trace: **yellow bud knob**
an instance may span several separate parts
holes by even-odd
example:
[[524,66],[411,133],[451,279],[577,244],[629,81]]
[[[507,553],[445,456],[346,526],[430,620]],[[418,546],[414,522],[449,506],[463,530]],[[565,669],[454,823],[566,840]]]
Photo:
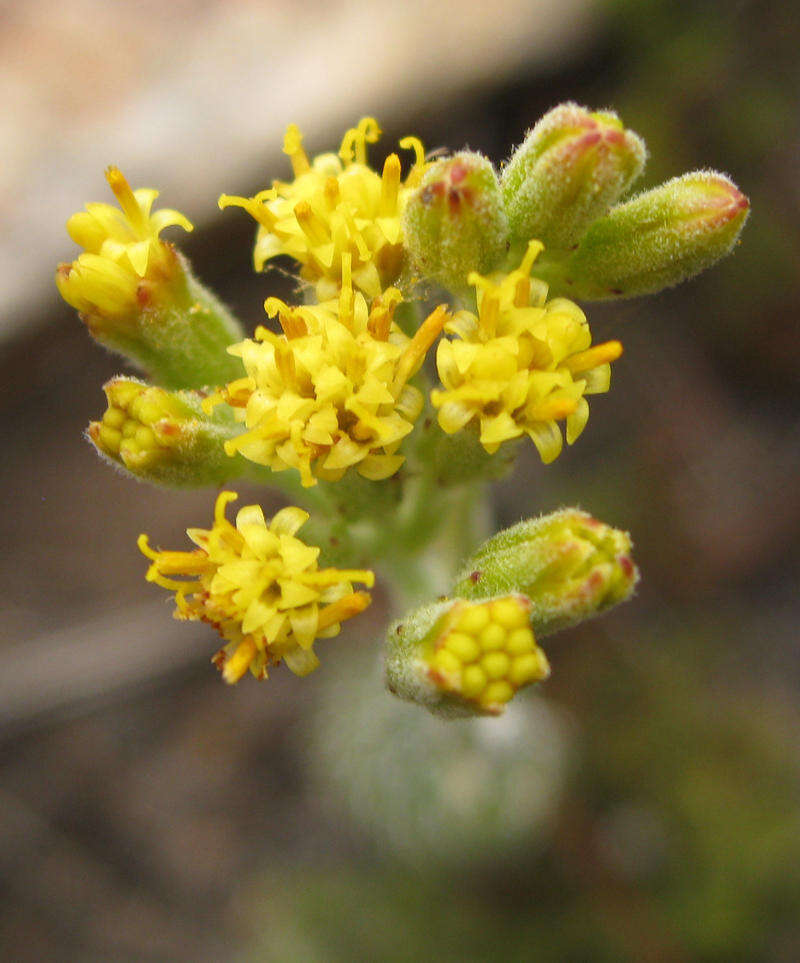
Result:
[[426,661],[430,681],[443,693],[472,704],[477,711],[498,715],[519,688],[548,677],[550,669],[546,657],[537,645],[530,625],[531,603],[524,595],[511,595],[482,602],[459,601],[455,603],[445,617],[435,637]]

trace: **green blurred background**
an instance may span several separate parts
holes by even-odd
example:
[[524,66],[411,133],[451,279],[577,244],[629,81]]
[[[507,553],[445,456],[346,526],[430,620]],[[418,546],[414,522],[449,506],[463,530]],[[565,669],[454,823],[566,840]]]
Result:
[[[660,297],[587,308],[596,341],[617,336],[626,346],[610,394],[597,398],[581,442],[545,469],[530,450],[494,494],[498,524],[573,503],[632,533],[644,579],[635,600],[601,620],[547,641],[553,674],[546,686],[518,698],[502,720],[444,724],[382,694],[374,658],[389,602],[381,593],[361,626],[320,647],[322,669],[305,682],[279,671],[264,685],[223,686],[207,662],[215,641],[203,628],[175,624],[147,585],[134,542],[141,529],[176,547],[184,527],[208,519],[213,493],[160,493],[129,483],[100,466],[79,433],[103,408],[100,386],[121,364],[91,345],[73,315],[50,294],[51,260],[36,262],[42,293],[2,344],[4,675],[0,688],[0,954],[4,959],[245,960],[795,961],[800,958],[800,653],[798,642],[800,411],[797,373],[800,344],[800,29],[793,4],[779,0],[669,3],[664,0],[597,0],[515,8],[519,35],[509,62],[453,42],[467,16],[488,36],[505,10],[446,2],[433,30],[423,3],[363,5],[364,51],[334,108],[322,97],[303,123],[311,150],[328,149],[341,127],[367,110],[387,119],[377,157],[410,131],[429,147],[470,145],[500,162],[541,114],[561,100],[614,109],[645,139],[651,154],[643,187],[700,166],[727,171],[752,201],[752,214],[735,255],[706,275]],[[292,289],[281,274],[255,278],[249,270],[250,223],[229,213],[206,218],[184,246],[201,277],[254,325],[265,294]],[[234,137],[219,146],[233,173],[207,192],[247,193],[286,168],[276,149],[284,124],[261,116],[264,161],[255,165]],[[230,58],[196,59],[193,69],[226,75],[256,4],[235,4],[238,19],[209,3],[184,3],[174,16],[230,23]],[[397,52],[368,42],[371,21],[413,16],[401,80],[388,90],[379,75]],[[310,4],[299,32],[283,9],[275,21],[298,50],[318,42]],[[68,191],[32,215],[59,221],[91,197]],[[68,189],[79,145],[52,144]],[[336,54],[335,14],[351,6],[332,4],[319,51]],[[165,58],[181,57],[179,23],[156,50]],[[112,144],[124,134],[107,114],[91,121]],[[158,170],[157,137],[157,130],[140,169]],[[429,82],[414,58],[443,67]],[[99,167],[91,199],[106,199]],[[134,19],[151,5],[120,4]],[[175,189],[163,203],[187,209]],[[266,75],[272,45],[263,37]]]

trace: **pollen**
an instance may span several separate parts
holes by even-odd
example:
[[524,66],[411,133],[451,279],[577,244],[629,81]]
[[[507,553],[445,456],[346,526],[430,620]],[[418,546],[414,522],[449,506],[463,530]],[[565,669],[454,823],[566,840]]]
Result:
[[438,410],[439,425],[448,435],[474,425],[484,449],[492,455],[506,441],[527,435],[536,446],[543,462],[552,462],[562,451],[563,439],[559,422],[565,422],[567,444],[571,444],[581,435],[590,414],[586,395],[608,391],[610,383],[610,364],[622,354],[622,345],[616,340],[591,347],[591,333],[585,316],[578,306],[565,298],[547,299],[547,285],[529,276],[532,265],[543,245],[532,240],[518,270],[488,278],[472,272],[468,282],[475,287],[478,312],[458,311],[444,328],[452,337],[441,340],[437,352],[437,368],[443,388],[432,391],[431,402]]
[[349,254],[353,285],[371,300],[398,280],[403,260],[402,216],[409,192],[418,183],[425,168],[424,148],[416,138],[404,138],[399,145],[414,152],[414,162],[404,182],[398,154],[389,155],[380,173],[368,165],[368,145],[376,143],[382,133],[376,121],[368,116],[344,134],[338,154],[326,153],[309,160],[302,146],[302,136],[296,125],[289,125],[284,141],[284,152],[289,158],[294,176],[291,182],[274,181],[272,187],[248,198],[222,194],[219,207],[238,206],[243,208],[260,224],[253,253],[255,269],[261,271],[271,258],[286,254],[300,264],[300,276],[314,286],[318,301],[330,299],[338,293],[344,254]]
[[268,521],[259,505],[244,506],[237,514],[234,526],[226,518],[226,506],[238,496],[225,490],[217,497],[212,528],[186,530],[196,548],[192,551],[164,551],[151,549],[146,535],[139,536],[138,548],[151,562],[145,578],[175,594],[175,617],[184,620],[201,620],[214,626],[226,642],[213,659],[227,683],[235,683],[249,670],[257,679],[266,679],[268,666],[284,661],[296,675],[307,675],[320,664],[312,648],[316,639],[338,635],[342,622],[362,612],[372,602],[369,593],[352,589],[354,581],[371,588],[375,581],[372,571],[319,568],[320,548],[306,544],[295,535],[310,516],[298,507],[286,507]]
[[546,656],[536,643],[530,624],[531,602],[523,595],[511,595],[482,602],[458,601],[448,613],[427,657],[428,677],[441,691],[466,701],[483,713],[497,715],[520,688],[547,678],[550,671]]

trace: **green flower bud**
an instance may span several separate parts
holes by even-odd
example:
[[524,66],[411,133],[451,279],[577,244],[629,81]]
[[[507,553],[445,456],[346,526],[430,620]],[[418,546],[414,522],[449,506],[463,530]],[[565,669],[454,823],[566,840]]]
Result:
[[564,293],[580,299],[595,300],[619,298],[654,293],[694,276],[729,253],[736,242],[749,213],[749,201],[727,176],[711,171],[684,174],[619,206],[589,228],[576,251],[549,276],[546,269],[542,275],[555,293]]
[[466,279],[471,270],[485,273],[497,266],[507,251],[508,226],[496,173],[488,159],[477,153],[463,151],[433,164],[408,199],[404,215],[404,235],[416,271],[452,291],[459,292],[467,289]]
[[608,211],[642,173],[646,156],[644,141],[631,131],[626,130],[614,112],[591,112],[573,103],[565,103],[548,112],[527,135],[523,143],[514,153],[502,173],[501,185],[513,241],[521,244],[533,238],[541,240],[547,250],[569,250],[577,243],[588,226]]
[[530,626],[531,602],[522,595],[508,595],[476,602],[455,599],[424,606],[390,626],[387,639],[386,680],[389,690],[403,699],[421,704],[436,714],[453,717],[472,715],[498,715],[519,688],[548,677],[550,669],[545,654],[537,645]]
[[202,412],[202,395],[196,392],[169,392],[134,379],[118,377],[107,382],[103,389],[108,401],[108,407],[101,421],[91,422],[86,433],[100,454],[139,479],[171,487],[196,487],[222,484],[245,473],[248,467],[244,459],[227,457],[222,444],[241,430],[227,406],[218,406],[211,417]]
[[640,576],[630,554],[632,543],[628,534],[598,521],[586,513],[576,509],[565,509],[542,517],[521,522],[487,540],[470,558],[456,580],[453,595],[473,600],[515,592],[522,593],[531,603],[531,625],[538,638],[599,614],[630,596]]

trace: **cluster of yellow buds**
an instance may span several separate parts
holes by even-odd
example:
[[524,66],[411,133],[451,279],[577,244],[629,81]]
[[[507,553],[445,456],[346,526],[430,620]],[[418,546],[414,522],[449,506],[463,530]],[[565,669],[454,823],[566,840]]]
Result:
[[526,596],[511,595],[482,602],[458,601],[449,611],[436,631],[432,650],[428,658],[429,674],[434,685],[442,691],[472,702],[485,711],[496,714],[521,686],[548,678],[550,668],[545,655],[537,645],[530,624],[531,601]]
[[[368,606],[374,577],[366,558],[418,596],[422,556],[435,550],[446,524],[468,539],[471,496],[513,460],[513,442],[527,436],[547,464],[577,439],[589,419],[587,396],[610,389],[610,365],[623,351],[615,339],[594,346],[585,313],[568,295],[590,300],[652,291],[690,276],[730,250],[747,215],[747,201],[722,174],[687,175],[625,203],[618,203],[644,167],[645,145],[610,112],[593,113],[568,103],[542,118],[499,174],[487,158],[468,150],[434,161],[415,136],[399,140],[409,163],[393,152],[374,170],[367,155],[382,131],[369,116],[345,133],[338,152],[308,157],[298,127],[289,126],[283,145],[294,175],[248,198],[222,194],[219,207],[242,207],[258,224],[252,258],[259,272],[280,254],[294,260],[304,291],[300,305],[266,297],[269,321],[245,339],[241,325],[194,276],[186,260],[159,235],[170,225],[192,230],[188,219],[172,209],[153,211],[156,190],[132,190],[116,167],[106,175],[120,207],[94,203],[68,221],[69,233],[85,250],[55,275],[60,292],[80,313],[93,336],[145,370],[147,381],[118,375],[105,386],[108,409],[86,432],[100,454],[136,478],[169,486],[219,486],[245,475],[303,500],[315,513],[289,505],[268,521],[257,504],[241,509],[232,525],[224,515],[234,492],[219,495],[211,529],[189,529],[194,551],[155,551],[143,535],[138,546],[151,562],[146,578],[175,594],[177,618],[209,622],[226,642],[214,660],[228,683],[249,671],[259,679],[281,660],[302,676],[319,664],[312,645]],[[486,541],[448,581],[449,594],[404,616],[389,632],[385,661],[389,689],[443,714],[498,714],[519,689],[546,678],[550,668],[536,638],[599,612],[630,595],[638,578],[628,536],[572,509],[518,525]],[[325,559],[359,560],[357,568],[322,565]],[[296,536],[308,521],[309,544]]]

